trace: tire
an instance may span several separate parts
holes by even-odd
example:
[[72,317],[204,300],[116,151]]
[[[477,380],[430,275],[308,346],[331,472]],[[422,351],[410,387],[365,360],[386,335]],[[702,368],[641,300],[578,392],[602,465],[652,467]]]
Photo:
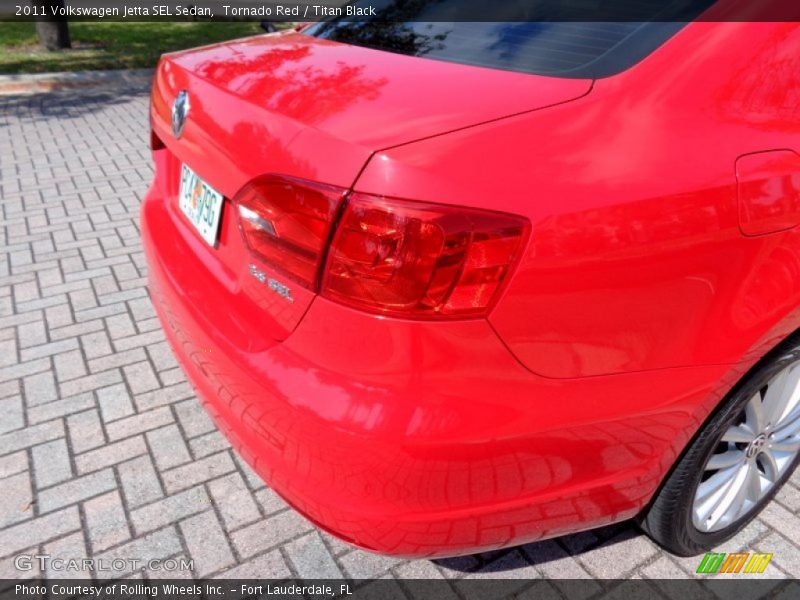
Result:
[[[800,459],[800,400],[792,397],[800,394],[800,338],[793,336],[764,359],[742,379],[698,432],[661,486],[655,497],[639,518],[640,527],[659,545],[679,556],[691,556],[705,552],[733,537],[763,509],[791,476]],[[738,456],[737,452],[743,454],[742,463],[732,463]],[[792,452],[783,450],[797,444],[799,450]],[[785,423],[797,423],[794,429],[788,429]],[[785,407],[781,408],[779,397],[785,399]],[[733,464],[715,470],[716,465]],[[726,514],[724,507],[730,498],[730,503]],[[727,477],[730,487],[723,487]],[[718,497],[721,507],[714,507]],[[719,485],[722,491],[712,492]],[[797,432],[787,436],[787,430]],[[757,419],[760,405],[761,420]]]

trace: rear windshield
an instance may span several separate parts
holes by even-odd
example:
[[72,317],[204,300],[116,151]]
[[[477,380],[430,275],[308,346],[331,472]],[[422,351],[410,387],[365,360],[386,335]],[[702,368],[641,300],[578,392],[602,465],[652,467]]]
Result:
[[[355,1],[351,4],[375,7],[377,15],[362,21],[342,17],[319,23],[304,31],[310,35],[345,43],[398,53],[466,64],[543,75],[580,78],[602,78],[621,72],[643,59],[713,4],[715,0],[604,0],[601,12],[586,9],[599,4],[594,0],[371,0],[367,3]],[[504,18],[504,22],[467,22],[470,14],[485,18],[487,14]]]

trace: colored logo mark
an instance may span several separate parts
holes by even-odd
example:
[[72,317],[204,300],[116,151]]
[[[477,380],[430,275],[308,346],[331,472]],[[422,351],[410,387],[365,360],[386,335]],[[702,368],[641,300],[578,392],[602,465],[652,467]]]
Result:
[[763,573],[773,557],[773,553],[715,553],[706,553],[696,571],[698,573],[706,574],[727,573],[758,574]]

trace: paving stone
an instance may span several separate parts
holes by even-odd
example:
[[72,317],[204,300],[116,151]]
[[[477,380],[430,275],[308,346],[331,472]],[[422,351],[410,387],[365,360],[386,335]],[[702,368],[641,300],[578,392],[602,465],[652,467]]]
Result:
[[81,337],[77,337],[86,334],[90,334],[93,332],[99,332],[103,327],[102,320],[97,320],[79,323],[55,329],[49,332],[51,339],[56,340],[70,339],[74,338],[78,340],[79,345],[86,355],[86,345]]
[[334,556],[340,556],[352,551],[353,546],[347,543],[331,534],[321,530],[318,531],[328,547],[329,547]]
[[162,373],[162,382],[164,387],[152,391],[139,394],[135,396],[134,401],[137,408],[140,412],[149,410],[153,408],[164,406],[177,403],[188,398],[194,398],[195,394],[191,387],[185,380],[182,375],[179,381],[175,381],[171,382],[164,379]]
[[[588,579],[592,577],[581,565],[577,560],[560,547],[556,541],[551,540],[526,545],[521,550],[530,562],[535,565],[544,576],[553,579]],[[584,587],[579,587],[570,588],[571,597],[575,597],[578,590],[589,596],[602,590],[599,586],[588,584]]]
[[121,383],[97,390],[97,397],[102,419],[106,423],[132,415],[135,411],[130,395],[125,385]]
[[776,500],[790,511],[796,514],[800,511],[800,490],[797,486],[792,484],[790,480],[779,492],[776,497]]
[[123,314],[113,315],[105,319],[107,329],[112,339],[116,339],[134,335],[138,332],[129,314],[125,313]]
[[77,532],[46,543],[43,548],[43,554],[49,555],[50,559],[47,564],[45,575],[50,579],[86,579],[92,572],[78,568],[72,568],[76,565],[80,566],[81,562],[88,556],[84,539],[82,532]]
[[37,423],[48,421],[84,411],[95,406],[94,396],[90,393],[85,393],[80,395],[70,397],[29,408],[27,412],[30,423]]
[[593,546],[599,541],[594,531],[584,531],[559,538],[560,543],[564,546],[571,555],[581,553]]
[[144,361],[123,367],[126,380],[130,388],[134,394],[138,394],[160,388],[160,383],[151,365],[148,361]]
[[89,393],[95,390],[124,381],[121,372],[117,369],[109,369],[109,370],[90,374],[85,376],[76,378],[69,381],[60,383],[59,387],[62,396],[68,396]]
[[132,509],[136,507],[161,498],[163,494],[158,478],[149,456],[144,456],[121,464],[117,467],[127,505]]
[[232,530],[262,518],[259,509],[242,477],[239,473],[235,472],[229,475],[208,482],[208,487],[223,520],[226,530]]
[[800,516],[794,514],[776,502],[772,502],[766,506],[759,516],[759,519],[783,535],[795,540],[800,540]]
[[196,458],[202,458],[211,454],[215,454],[219,452],[230,448],[229,442],[219,430],[215,430],[206,434],[193,438],[189,442],[189,446],[191,450],[191,454]]
[[177,367],[178,364],[171,349],[166,341],[163,341],[158,343],[149,345],[147,346],[146,350],[152,362],[160,372]]
[[[395,567],[394,571],[400,579],[405,579],[446,580],[440,570],[433,561],[423,560],[414,560],[403,563]],[[455,600],[459,597],[453,592],[449,594],[442,594],[446,597]]]
[[87,371],[83,356],[79,349],[74,351],[57,354],[54,358],[54,365],[57,378],[60,383],[72,379],[86,375]]
[[49,488],[39,491],[37,505],[41,513],[49,512],[81,501],[108,491],[116,487],[116,482],[112,471],[108,469],[73,479]]
[[156,330],[120,339],[113,342],[115,349],[119,352],[127,351],[133,349],[140,350],[144,347],[163,340],[164,336],[161,330]]
[[81,346],[88,360],[108,355],[113,352],[107,333],[104,331],[100,331],[80,336]]
[[[528,586],[529,580],[540,578],[541,574],[536,566],[529,563],[518,549],[514,549],[503,553],[498,557],[487,564],[479,570],[469,574],[465,579],[479,579],[483,578],[515,580],[520,583],[520,591]],[[465,586],[459,589],[470,589]]]
[[[33,516],[33,497],[31,487],[30,476],[28,472],[21,472],[14,475],[0,479],[0,490],[3,490],[0,502],[0,529]],[[4,553],[0,549],[0,554]]]
[[313,531],[289,543],[286,547],[287,554],[298,576],[305,579],[336,579],[344,577],[333,557],[317,531]]
[[[593,576],[604,578],[619,578],[634,569],[637,563],[644,561],[656,555],[658,551],[651,541],[642,534],[638,534],[634,532],[624,532],[623,534],[596,548],[581,554],[580,561]],[[635,561],[630,558],[636,557]]]
[[0,415],[4,415],[0,423],[0,433],[4,433],[9,431],[21,429],[25,424],[25,417],[23,409],[23,399],[19,396],[15,396],[6,399],[0,400]]
[[123,353],[118,351],[92,359],[88,360],[89,370],[93,373],[107,371],[105,370],[120,368],[126,365],[135,363],[147,359],[142,348],[137,348]]
[[755,547],[756,550],[763,553],[772,553],[773,557],[766,569],[764,573],[765,577],[777,576],[774,570],[775,566],[779,567],[786,573],[796,577],[800,570],[800,548],[799,548],[778,532],[773,532],[758,543]]
[[8,398],[14,396],[21,396],[21,381],[16,380],[0,383],[0,398]]
[[0,479],[7,477],[28,469],[28,460],[26,452],[20,451],[15,453],[0,457]]
[[70,479],[73,475],[69,452],[65,438],[60,438],[55,440],[42,444],[33,447],[31,451],[33,462],[36,485],[40,489],[54,485]]
[[292,511],[286,511],[239,530],[231,534],[231,538],[239,554],[244,557],[248,557],[285,542],[311,529],[311,525],[298,514]]
[[347,576],[356,579],[367,579],[379,577],[402,562],[400,559],[389,556],[362,553],[357,551],[352,552],[338,558],[339,562],[344,569]]
[[[20,550],[13,555],[4,558],[0,558],[0,580],[20,580],[41,579],[43,576],[39,567],[39,563],[31,558],[33,555],[38,554],[38,548],[34,547]],[[24,567],[20,568],[17,559],[20,556],[27,558]],[[36,596],[32,595],[29,597],[33,598]]]
[[[60,295],[61,302],[57,305],[50,305],[45,311],[48,330],[52,330],[73,324],[73,320],[72,311],[64,295]],[[65,362],[64,367],[69,369],[73,368],[78,369],[78,366],[68,366]],[[77,360],[77,356],[73,357]],[[48,303],[51,300],[47,299]]]
[[251,579],[258,580],[271,579],[278,580],[292,578],[292,573],[283,558],[279,550],[274,550],[244,562],[236,567],[225,570],[214,576],[227,579]]
[[175,405],[175,410],[186,436],[189,438],[212,431],[216,428],[213,423],[201,406],[196,400],[192,399]]
[[0,553],[5,556],[11,555],[15,552],[37,545],[46,541],[80,529],[81,525],[77,507],[71,506],[60,511],[41,516],[0,530]]
[[44,321],[37,319],[35,321],[21,324],[17,327],[18,337],[20,341],[20,347],[23,348],[40,345],[47,342],[47,329]]
[[[163,385],[168,387],[177,386],[180,384],[186,384],[185,376],[180,367],[175,367],[170,369],[159,371],[159,377]],[[189,397],[188,393],[185,397]]]
[[[19,362],[17,354],[17,344],[15,339],[11,339],[0,342],[0,366],[4,367],[17,364]],[[13,332],[12,327],[6,331]]]
[[116,578],[129,574],[142,567],[141,562],[131,565],[131,558],[141,561],[142,557],[146,560],[163,559],[179,553],[183,550],[175,527],[168,527],[159,531],[150,533],[102,553],[95,557],[112,566],[118,563],[117,559],[127,564],[122,568],[98,572],[97,575],[102,578]]
[[0,455],[6,454],[21,449],[36,445],[59,437],[63,437],[64,433],[63,425],[61,421],[52,421],[31,426],[0,435]]
[[47,356],[52,356],[67,353],[68,350],[75,350],[78,346],[78,341],[73,338],[67,339],[30,347],[22,350],[20,354],[21,360],[23,362]]
[[90,410],[78,414],[72,415],[67,419],[70,443],[73,451],[78,453],[101,446],[106,443],[105,437],[97,410]]
[[90,539],[93,553],[97,553],[127,540],[131,537],[129,528],[119,491],[114,490],[108,493],[95,497],[84,502],[83,507],[86,518],[87,532]]
[[65,287],[68,286],[75,290],[68,293],[69,301],[74,311],[84,310],[86,309],[98,307],[97,299],[92,289],[81,289],[81,286],[85,285],[81,280],[61,287],[60,289],[69,289]]
[[191,515],[210,509],[212,505],[205,489],[201,486],[197,486],[146,505],[131,512],[131,520],[137,535],[143,533],[157,529],[185,518]]
[[177,425],[168,425],[168,426],[148,431],[146,435],[149,446],[157,466],[160,471],[164,471],[171,468],[188,462],[192,460],[189,451],[181,433]]
[[75,463],[79,474],[83,474],[117,464],[147,453],[147,448],[143,436],[137,436],[132,438],[128,438],[119,442],[111,443],[79,455],[75,457]]
[[179,467],[165,471],[162,475],[166,489],[170,494],[205,481],[210,480],[235,470],[235,466],[228,452],[223,452]]
[[0,382],[23,378],[28,375],[44,372],[50,369],[51,358],[47,357],[29,361],[0,368]]
[[642,576],[654,581],[654,585],[668,598],[675,600],[700,600],[710,597],[708,591],[698,582],[687,582],[678,587],[669,584],[673,580],[686,578],[686,573],[667,557],[662,556],[641,570]]
[[255,493],[255,497],[261,506],[263,511],[268,515],[284,510],[286,506],[285,502],[280,497],[276,492],[269,488],[264,488]]
[[174,421],[172,415],[168,407],[162,407],[115,421],[106,425],[106,430],[110,440],[115,440],[134,435],[147,431],[158,428]]
[[23,384],[27,406],[34,406],[58,399],[58,394],[54,376],[52,372],[48,371],[29,376],[24,378]]
[[266,486],[263,480],[257,475],[246,461],[238,454],[234,454],[234,458],[240,470],[244,475],[251,490],[257,490]]
[[195,570],[201,578],[236,563],[222,528],[213,510],[209,510],[181,521],[180,528],[190,554],[195,561]]

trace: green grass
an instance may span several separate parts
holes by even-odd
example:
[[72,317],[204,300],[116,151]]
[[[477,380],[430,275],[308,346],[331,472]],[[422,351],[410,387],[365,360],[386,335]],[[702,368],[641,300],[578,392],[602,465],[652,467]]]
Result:
[[230,39],[263,33],[257,22],[103,22],[71,22],[70,27],[73,49],[57,52],[48,52],[38,47],[34,24],[25,22],[17,23],[0,23],[0,73],[33,73],[44,72],[153,67],[162,53],[213,43]]

